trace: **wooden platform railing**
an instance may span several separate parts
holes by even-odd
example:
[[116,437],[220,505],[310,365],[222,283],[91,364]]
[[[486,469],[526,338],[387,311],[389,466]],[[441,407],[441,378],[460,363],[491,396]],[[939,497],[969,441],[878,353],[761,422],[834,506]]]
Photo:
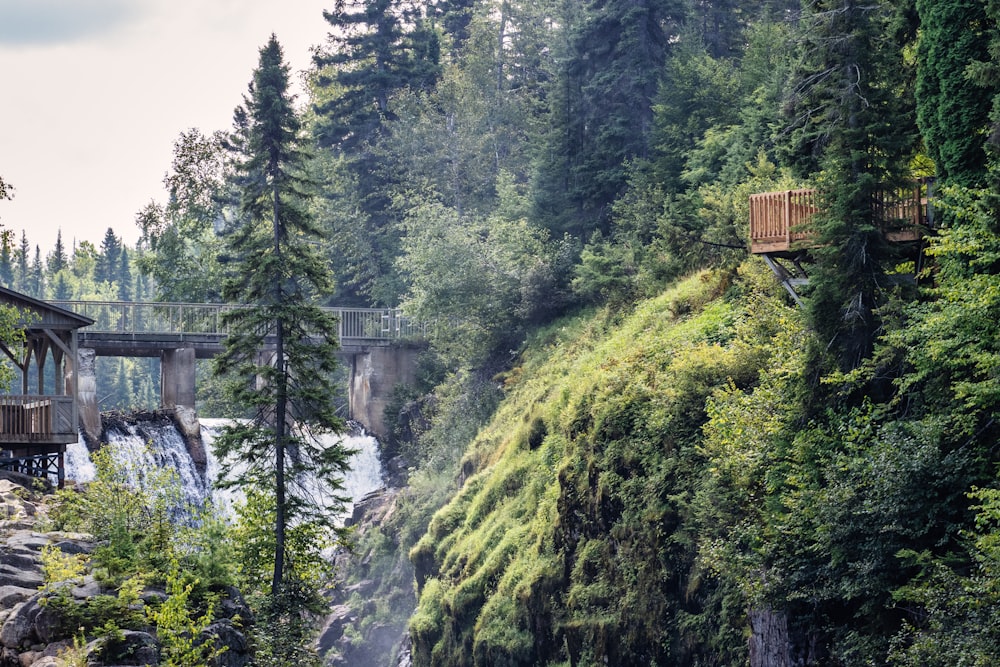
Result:
[[73,411],[73,398],[65,396],[14,395],[0,395],[0,443],[11,443],[60,441],[67,436],[77,437],[77,433]]
[[[819,211],[817,190],[810,188],[754,194],[750,196],[750,242],[751,252],[757,254],[786,252],[805,244],[811,235],[807,225],[813,215]],[[874,218],[881,221],[883,230],[888,240],[897,242],[919,239],[922,229],[933,226],[931,199],[932,179],[921,179],[906,187],[896,190],[888,189],[877,192],[872,201]]]
[[808,233],[802,228],[818,210],[817,205],[817,191],[813,188],[753,194],[750,198],[750,224],[751,252],[756,253],[776,252],[789,250],[793,244],[808,238]]

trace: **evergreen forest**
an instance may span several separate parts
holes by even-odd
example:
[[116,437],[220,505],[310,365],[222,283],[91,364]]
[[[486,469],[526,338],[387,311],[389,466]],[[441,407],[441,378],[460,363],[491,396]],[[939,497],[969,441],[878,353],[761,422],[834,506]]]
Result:
[[[325,264],[321,305],[398,307],[415,320],[442,322],[421,356],[417,385],[398,390],[389,409],[382,457],[405,460],[410,482],[390,523],[358,539],[368,570],[387,573],[373,601],[354,601],[374,624],[402,617],[408,630],[414,666],[753,665],[1000,665],[1000,24],[998,0],[336,0],[322,15],[330,37],[316,48],[296,110],[294,145],[302,167],[287,184],[313,237],[301,252],[303,273]],[[2,236],[0,283],[41,299],[212,302],[233,300],[233,240],[246,213],[248,119],[237,110],[233,129],[193,128],[180,132],[164,179],[165,197],[135,213],[141,238],[133,249],[109,229],[99,248],[85,242],[44,252],[24,234]],[[806,188],[817,191],[798,304],[749,247],[750,194]],[[884,233],[872,201],[919,179],[931,183],[933,222],[918,241],[896,244]],[[154,362],[114,360],[98,370],[104,409],[151,406],[156,400]],[[234,401],[203,372],[199,415],[219,414]],[[17,187],[0,180],[0,201]]]

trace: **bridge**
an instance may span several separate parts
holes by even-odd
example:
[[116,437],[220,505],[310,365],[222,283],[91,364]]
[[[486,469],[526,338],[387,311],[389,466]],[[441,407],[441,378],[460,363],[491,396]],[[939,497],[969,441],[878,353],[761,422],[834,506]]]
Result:
[[[92,301],[51,301],[52,305],[91,319],[94,323],[79,332],[79,346],[96,350],[97,356],[158,356],[166,349],[192,348],[198,358],[210,358],[222,352],[224,339],[230,332],[223,322],[225,312],[248,307],[228,304],[169,303]],[[428,327],[405,317],[399,309],[329,307],[322,309],[337,319],[338,337],[343,354],[353,354],[377,346],[387,346],[397,341],[426,339],[430,333]]]
[[[160,406],[175,413],[179,426],[190,439],[198,437],[198,427],[194,417],[196,360],[211,358],[221,353],[229,331],[224,320],[224,313],[249,306],[225,304],[116,302],[103,301],[53,301],[48,304],[93,322],[77,330],[77,384],[81,425],[91,442],[100,440],[102,427],[97,399],[95,357],[160,357]],[[331,307],[322,309],[337,319],[340,355],[350,371],[348,394],[351,417],[360,421],[377,434],[384,434],[382,413],[396,384],[412,382],[417,351],[411,343],[428,338],[431,332],[428,327],[404,316],[399,309]]]

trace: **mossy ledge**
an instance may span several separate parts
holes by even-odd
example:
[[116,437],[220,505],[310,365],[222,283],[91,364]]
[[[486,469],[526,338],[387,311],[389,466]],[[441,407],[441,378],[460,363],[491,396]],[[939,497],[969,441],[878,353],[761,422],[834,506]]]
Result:
[[464,456],[463,469],[472,471],[457,494],[431,519],[427,532],[410,551],[420,593],[419,606],[409,625],[415,665],[458,666],[483,665],[699,664],[711,654],[746,652],[746,600],[717,582],[700,566],[696,538],[702,514],[693,507],[710,465],[702,443],[708,402],[718,392],[752,389],[773,359],[802,332],[799,316],[758,270],[748,266],[735,273],[700,272],[622,317],[601,311],[564,320],[534,336],[517,367],[507,374],[506,397],[491,423],[481,431]]

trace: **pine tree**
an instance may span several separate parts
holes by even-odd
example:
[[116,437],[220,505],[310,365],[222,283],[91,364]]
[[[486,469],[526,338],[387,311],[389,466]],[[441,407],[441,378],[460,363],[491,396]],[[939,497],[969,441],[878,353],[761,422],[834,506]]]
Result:
[[649,140],[653,122],[653,101],[670,43],[683,16],[683,4],[675,0],[589,0],[577,19],[576,10],[568,6],[564,14],[575,23],[568,25],[570,47],[554,93],[554,119],[538,175],[538,217],[549,228],[557,233],[567,232],[585,239],[596,229],[605,229],[610,219],[610,204],[625,190],[628,162],[649,156]]
[[14,258],[15,252],[12,246],[11,234],[5,234],[0,237],[0,284],[12,290],[15,286],[14,265]]
[[817,242],[813,252],[816,261],[809,307],[814,327],[841,367],[854,368],[870,353],[880,322],[876,310],[887,298],[885,273],[893,258],[872,205],[877,192],[900,185],[917,140],[912,99],[913,76],[903,59],[903,46],[912,36],[890,3],[853,0],[817,0],[809,4],[800,26],[801,67],[787,102],[793,159],[803,174],[820,178],[821,213],[814,217]]
[[44,298],[44,292],[45,284],[43,263],[40,246],[36,245],[34,259],[31,264],[28,282],[29,287],[28,294],[37,298]]
[[[289,559],[295,543],[288,540],[288,531],[311,525],[332,526],[333,515],[343,508],[337,492],[347,465],[347,451],[340,444],[324,446],[315,436],[343,427],[333,410],[334,385],[330,376],[336,366],[337,330],[335,321],[318,306],[315,300],[332,288],[329,270],[316,248],[320,233],[310,217],[308,205],[313,185],[304,175],[307,160],[300,125],[288,89],[288,69],[275,36],[264,46],[244,103],[236,112],[232,149],[239,152],[236,185],[240,195],[238,218],[225,233],[228,272],[222,290],[228,302],[248,305],[229,312],[224,319],[230,331],[223,353],[215,360],[215,373],[226,379],[233,404],[245,407],[251,419],[230,426],[215,442],[229,485],[241,485],[249,494],[264,494],[271,517],[273,552],[268,602],[272,621],[280,623],[296,595],[309,595],[299,587],[303,562]],[[323,486],[325,492],[310,494],[309,485]]]
[[63,243],[60,228],[57,232],[57,237],[55,246],[53,250],[49,255],[47,259],[47,269],[50,279],[68,266],[68,260]]
[[131,264],[129,252],[126,247],[122,247],[120,254],[115,278],[117,285],[117,296],[119,300],[127,302],[132,300],[133,296]]
[[16,273],[15,277],[16,283],[16,289],[24,293],[28,293],[30,289],[29,262],[30,260],[30,248],[26,232],[23,229],[19,248],[15,251],[16,269]]
[[120,258],[122,247],[120,239],[117,237],[112,228],[108,227],[101,245],[101,248],[94,271],[94,278],[97,283],[105,282],[110,283],[114,282],[120,266]]

